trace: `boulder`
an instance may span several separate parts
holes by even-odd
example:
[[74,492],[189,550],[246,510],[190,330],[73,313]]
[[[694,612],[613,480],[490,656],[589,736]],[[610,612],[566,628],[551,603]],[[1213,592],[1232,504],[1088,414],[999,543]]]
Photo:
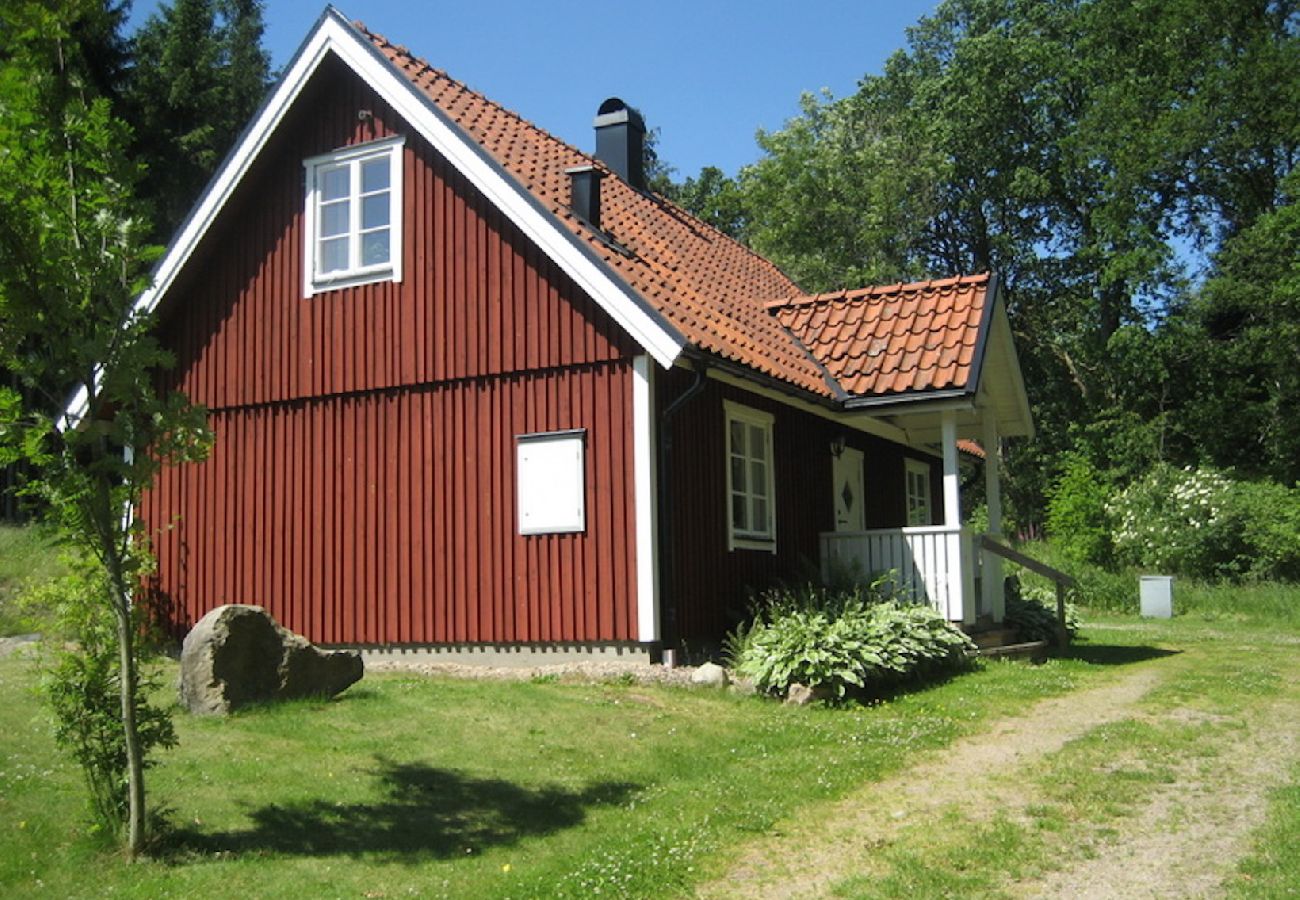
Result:
[[788,686],[785,702],[787,705],[804,706],[812,703],[829,699],[833,694],[832,690],[826,685],[811,686],[800,683],[793,683]]
[[352,650],[322,651],[300,636],[280,626],[262,607],[232,604],[213,609],[198,622],[183,641],[180,671],[180,695],[182,703],[193,713],[223,715],[249,704],[284,699],[334,696],[362,678],[365,668],[359,653]]
[[715,663],[709,662],[698,667],[690,676],[690,682],[694,685],[699,685],[717,688],[726,688],[731,681],[725,668]]

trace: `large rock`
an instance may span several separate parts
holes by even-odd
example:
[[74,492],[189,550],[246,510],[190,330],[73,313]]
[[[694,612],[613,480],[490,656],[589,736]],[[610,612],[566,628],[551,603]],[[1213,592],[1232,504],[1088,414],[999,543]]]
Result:
[[362,678],[365,668],[359,652],[350,650],[322,651],[302,637],[283,628],[261,607],[231,604],[218,607],[204,616],[184,639],[181,657],[180,694],[182,703],[193,713],[223,715],[252,703],[282,699],[334,696]]
[[715,663],[709,662],[697,668],[692,674],[690,680],[692,684],[718,688],[726,688],[731,681],[725,668]]

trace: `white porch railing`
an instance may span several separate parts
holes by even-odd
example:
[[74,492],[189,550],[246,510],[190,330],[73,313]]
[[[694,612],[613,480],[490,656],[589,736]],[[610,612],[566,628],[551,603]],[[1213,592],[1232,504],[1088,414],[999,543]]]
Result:
[[974,533],[967,529],[943,526],[926,526],[849,532],[830,532],[821,534],[821,563],[824,577],[829,577],[833,568],[856,572],[865,577],[892,570],[900,593],[932,606],[952,620],[973,623],[976,617]]

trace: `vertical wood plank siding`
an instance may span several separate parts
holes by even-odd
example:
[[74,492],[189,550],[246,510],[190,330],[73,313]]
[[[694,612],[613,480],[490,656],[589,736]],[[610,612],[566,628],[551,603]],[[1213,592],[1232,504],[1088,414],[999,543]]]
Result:
[[[400,121],[368,88],[327,64],[273,138],[173,289],[160,316],[160,332],[178,360],[165,382],[208,407],[217,439],[209,461],[165,471],[141,505],[160,562],[154,589],[175,627],[182,631],[216,605],[235,601],[263,604],[286,626],[322,643],[634,641],[636,622],[632,453],[631,339],[415,134],[404,148],[404,279],[303,296],[304,158],[399,131]],[[518,433],[587,428],[587,531],[582,534],[519,537],[516,532],[514,440]],[[372,110],[374,118],[360,123],[358,109]]]
[[[902,446],[839,426],[828,420],[716,381],[709,381],[704,392],[685,405],[674,420],[670,533],[674,571],[665,606],[677,639],[717,641],[746,614],[749,595],[777,581],[817,577],[821,532],[834,529],[830,443],[836,435],[845,434],[847,445],[864,451],[865,520],[868,528],[901,527],[905,522],[905,456],[916,455]],[[723,399],[773,413],[777,552],[727,548],[726,446]],[[694,376],[680,369],[660,375],[657,403],[661,409],[686,390]]]

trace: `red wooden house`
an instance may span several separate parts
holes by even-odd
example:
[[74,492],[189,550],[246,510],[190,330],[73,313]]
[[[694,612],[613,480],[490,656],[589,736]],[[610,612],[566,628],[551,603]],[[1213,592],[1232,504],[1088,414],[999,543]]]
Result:
[[[171,385],[208,408],[217,439],[209,461],[165,471],[142,505],[158,554],[157,590],[181,629],[223,602],[261,603],[288,627],[320,643],[471,653],[575,650],[651,656],[682,641],[717,640],[743,609],[747,590],[840,557],[869,570],[895,569],[906,587],[961,620],[1000,611],[991,576],[985,602],[975,595],[981,560],[959,524],[956,441],[1028,434],[1032,424],[996,279],[985,275],[808,296],[769,262],[645,189],[640,167],[641,117],[617,100],[600,107],[594,156],[573,148],[330,9],[326,10],[168,250],[140,306],[157,309],[164,340],[178,358]],[[996,466],[989,466],[990,521],[998,529]]]

